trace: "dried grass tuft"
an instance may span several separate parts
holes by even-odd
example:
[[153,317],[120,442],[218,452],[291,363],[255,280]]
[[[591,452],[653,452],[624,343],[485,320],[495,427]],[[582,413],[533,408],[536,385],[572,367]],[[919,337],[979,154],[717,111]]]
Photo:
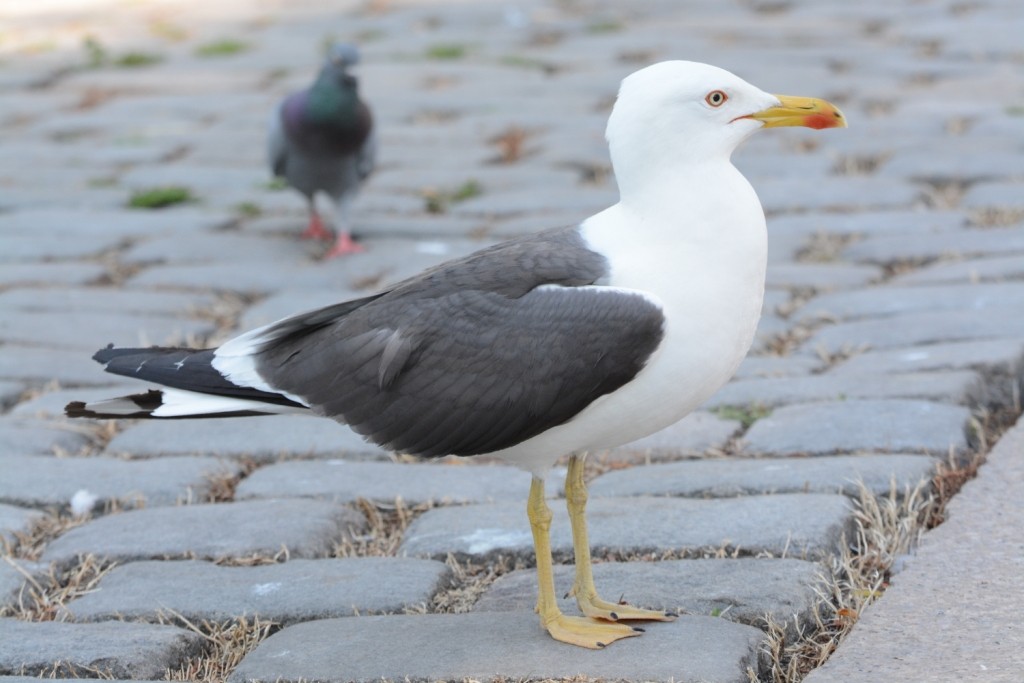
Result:
[[203,490],[203,495],[200,502],[211,503],[231,502],[235,500],[236,489],[239,483],[257,469],[258,463],[250,458],[243,458],[238,461],[240,466],[237,472],[225,469],[207,473],[205,477],[206,485]]
[[[67,512],[58,512],[50,511],[31,525],[27,531],[13,531],[14,543],[0,537],[4,555],[16,558],[34,561],[38,560],[50,541],[72,529],[83,524],[91,519],[91,515],[74,516]],[[111,511],[115,511],[113,504],[108,504],[107,508]]]
[[165,681],[193,681],[203,683],[224,683],[241,661],[265,639],[279,628],[278,623],[262,620],[257,616],[219,622],[203,621],[196,623],[173,611],[167,611],[160,615],[160,622],[184,627],[202,636],[207,642],[207,646],[202,654],[183,663],[180,668],[166,671]]
[[844,249],[858,239],[856,235],[830,232],[826,231],[818,231],[813,234],[803,248],[796,253],[795,261],[805,263],[828,263],[837,261]]
[[331,554],[332,557],[342,557],[395,556],[404,536],[404,532],[416,517],[436,506],[432,501],[412,506],[407,505],[399,496],[392,503],[359,498],[355,504],[368,522],[368,533],[344,539],[336,545]]
[[0,609],[0,617],[12,617],[26,621],[63,621],[68,618],[67,603],[96,589],[101,579],[114,567],[116,563],[100,560],[91,554],[83,557],[74,565],[64,570],[59,570],[56,565],[52,565],[44,576],[35,575],[27,571],[15,562],[9,563],[26,577],[26,582],[14,603]]
[[510,164],[520,161],[534,151],[527,149],[526,143],[534,133],[521,127],[513,125],[501,133],[491,138],[488,143],[498,149],[498,156],[491,161],[497,164]]
[[854,540],[849,544],[844,540],[841,555],[832,558],[828,574],[822,576],[814,625],[810,630],[799,632],[798,638],[787,640],[785,626],[766,616],[764,626],[768,636],[765,652],[769,665],[768,680],[774,683],[797,683],[810,671],[824,663],[857,621],[864,608],[880,597],[888,587],[894,565],[919,542],[921,534],[943,522],[946,505],[965,483],[975,476],[984,459],[983,453],[975,453],[964,462],[951,455],[948,462],[939,464],[933,478],[899,492],[894,481],[887,495],[876,497],[861,483],[856,500]]
[[515,570],[526,568],[526,564],[521,560],[514,560],[504,556],[500,556],[492,562],[484,563],[475,562],[471,559],[459,562],[453,555],[449,554],[445,562],[452,572],[452,582],[449,588],[435,594],[428,608],[431,613],[464,613],[469,612],[483,593],[501,576]]

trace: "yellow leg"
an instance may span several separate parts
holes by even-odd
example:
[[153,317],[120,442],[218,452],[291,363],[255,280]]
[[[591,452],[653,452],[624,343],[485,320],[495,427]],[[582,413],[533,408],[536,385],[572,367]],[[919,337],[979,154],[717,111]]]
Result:
[[585,456],[574,456],[570,458],[565,488],[567,507],[572,529],[576,572],[576,577],[569,595],[574,595],[582,612],[587,616],[611,621],[630,620],[647,620],[670,621],[675,619],[676,615],[671,612],[642,609],[623,604],[610,603],[599,598],[593,580],[589,542],[585,517],[585,511],[588,495],[583,477]]
[[534,539],[538,577],[538,599],[537,608],[542,626],[557,640],[571,644],[594,649],[602,648],[615,640],[640,634],[642,630],[624,625],[595,620],[583,617],[571,617],[563,615],[558,608],[555,595],[550,544],[550,530],[552,514],[545,500],[544,481],[535,477],[532,482],[528,504],[528,514]]

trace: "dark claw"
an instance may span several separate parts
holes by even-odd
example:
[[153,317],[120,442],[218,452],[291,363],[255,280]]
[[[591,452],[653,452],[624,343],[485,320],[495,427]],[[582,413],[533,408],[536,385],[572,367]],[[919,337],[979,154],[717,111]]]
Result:
[[646,632],[645,629],[638,627],[632,627],[633,630],[637,632],[645,633]]
[[679,616],[678,612],[677,612],[669,610],[665,611],[664,616],[669,617],[677,618]]
[[614,612],[610,612],[609,615],[612,620],[616,621],[619,619],[618,614]]
[[596,645],[600,648],[605,648],[606,646],[606,644],[605,643],[597,642]]

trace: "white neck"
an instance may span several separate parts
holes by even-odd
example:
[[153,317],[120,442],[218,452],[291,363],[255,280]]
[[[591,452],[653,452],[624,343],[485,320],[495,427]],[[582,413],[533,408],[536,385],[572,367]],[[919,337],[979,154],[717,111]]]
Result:
[[[674,277],[680,272],[670,264],[695,259],[711,264],[717,262],[746,272],[752,266],[763,281],[767,248],[764,215],[753,188],[726,158],[712,162],[693,164],[678,164],[662,173],[650,173],[645,182],[625,186],[622,190],[620,203],[584,222],[584,235],[593,246],[607,255],[612,255],[619,268],[629,259],[637,261],[638,276],[644,271],[643,262],[662,262]],[[613,279],[618,280],[624,273],[613,273]]]
[[582,232],[589,245],[609,257],[611,269],[608,285],[640,291],[661,304],[669,321],[666,341],[688,348],[696,343],[707,348],[708,378],[730,376],[752,342],[763,298],[767,253],[767,238],[763,211],[749,182],[728,162],[677,168],[644,187],[636,187],[617,204],[583,223]]

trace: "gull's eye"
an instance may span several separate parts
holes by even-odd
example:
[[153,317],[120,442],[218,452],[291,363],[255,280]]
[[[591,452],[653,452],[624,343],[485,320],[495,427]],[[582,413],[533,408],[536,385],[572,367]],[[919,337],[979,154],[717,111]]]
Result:
[[728,96],[722,90],[716,90],[711,92],[705,97],[705,101],[712,107],[719,107],[725,103],[728,99]]

